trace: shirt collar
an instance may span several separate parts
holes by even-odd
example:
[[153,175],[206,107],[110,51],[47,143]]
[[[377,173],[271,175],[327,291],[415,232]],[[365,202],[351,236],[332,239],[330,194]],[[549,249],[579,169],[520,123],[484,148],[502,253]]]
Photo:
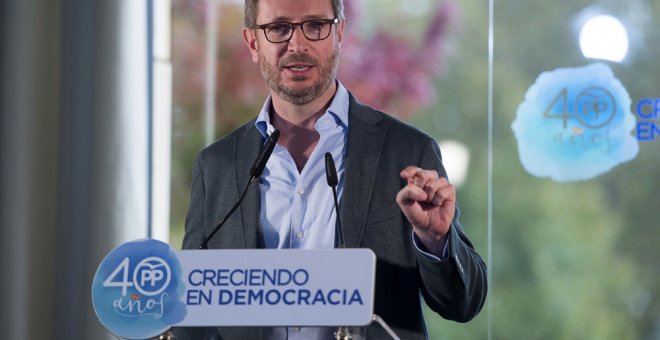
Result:
[[[326,112],[332,114],[338,124],[344,125],[344,127],[348,127],[349,93],[339,80],[336,80],[337,88],[335,95]],[[255,124],[256,127],[263,136],[266,137],[272,133],[274,129],[270,122],[269,110],[271,106],[272,97],[269,95],[261,109],[260,113],[257,117]]]

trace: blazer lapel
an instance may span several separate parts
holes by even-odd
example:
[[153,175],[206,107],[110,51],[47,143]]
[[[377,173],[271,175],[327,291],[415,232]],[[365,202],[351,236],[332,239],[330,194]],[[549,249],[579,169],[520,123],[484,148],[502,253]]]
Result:
[[371,200],[377,165],[381,154],[385,133],[385,129],[376,125],[382,119],[379,113],[359,103],[351,93],[349,105],[349,134],[345,161],[346,165],[345,178],[340,216],[345,239],[347,247],[359,247],[367,215],[368,205]]
[[[234,160],[237,182],[237,190],[239,197],[243,192],[250,178],[250,169],[261,151],[264,142],[264,138],[254,125],[254,120],[246,126],[246,131],[237,138],[234,153]],[[239,209],[241,215],[243,228],[244,246],[246,249],[257,248],[259,244],[259,207],[260,209],[259,179],[256,178]]]

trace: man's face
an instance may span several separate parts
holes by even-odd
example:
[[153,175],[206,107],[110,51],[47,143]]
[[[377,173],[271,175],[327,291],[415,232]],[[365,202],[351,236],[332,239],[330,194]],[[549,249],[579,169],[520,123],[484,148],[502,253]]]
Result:
[[[273,92],[282,99],[293,104],[302,105],[309,103],[320,96],[331,87],[335,79],[338,67],[338,59],[343,28],[343,21],[332,27],[330,35],[327,39],[318,41],[310,41],[303,34],[299,25],[295,28],[291,40],[281,43],[272,43],[267,40],[262,29],[244,29],[244,38],[250,48],[253,61],[259,64],[262,75]],[[257,21],[257,25],[283,21],[295,23],[312,19],[333,19],[334,15],[330,0],[260,0]]]

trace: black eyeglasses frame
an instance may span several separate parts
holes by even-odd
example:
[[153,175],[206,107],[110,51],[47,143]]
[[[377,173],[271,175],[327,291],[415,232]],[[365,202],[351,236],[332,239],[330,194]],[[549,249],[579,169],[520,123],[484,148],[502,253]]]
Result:
[[[284,43],[289,41],[293,38],[293,33],[298,25],[300,28],[302,33],[305,38],[311,41],[319,41],[327,39],[331,35],[332,29],[328,30],[328,34],[322,38],[311,38],[307,36],[303,27],[306,23],[313,22],[322,22],[331,26],[336,24],[340,21],[337,17],[333,19],[313,19],[302,21],[297,23],[293,23],[284,21],[273,22],[265,24],[259,25],[254,26],[253,29],[259,29],[263,30],[265,38],[272,43]],[[272,26],[279,24],[290,25],[291,29],[287,39],[280,41],[272,41],[268,36],[266,29]]]

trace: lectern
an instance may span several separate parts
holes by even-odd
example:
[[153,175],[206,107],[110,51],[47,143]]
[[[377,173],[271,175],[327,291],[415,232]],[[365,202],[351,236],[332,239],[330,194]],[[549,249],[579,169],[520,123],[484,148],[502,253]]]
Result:
[[384,321],[373,313],[376,257],[370,249],[271,250],[267,249],[235,250],[175,250],[165,243],[150,238],[122,244],[107,255],[98,267],[92,286],[92,301],[99,321],[112,333],[118,337],[128,339],[145,339],[158,338],[172,327],[260,326],[336,327],[335,339],[368,339],[367,326],[374,322],[379,323],[394,339],[398,339]]

